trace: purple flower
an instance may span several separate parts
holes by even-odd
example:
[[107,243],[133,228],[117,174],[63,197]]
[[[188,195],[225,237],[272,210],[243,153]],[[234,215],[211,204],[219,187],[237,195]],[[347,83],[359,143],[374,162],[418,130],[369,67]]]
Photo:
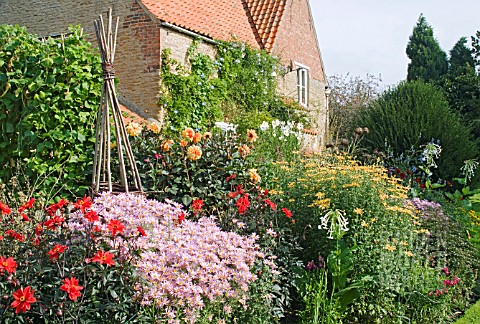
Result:
[[317,269],[317,267],[314,261],[313,260],[309,262],[308,262],[306,266],[306,270],[309,271],[311,271]]

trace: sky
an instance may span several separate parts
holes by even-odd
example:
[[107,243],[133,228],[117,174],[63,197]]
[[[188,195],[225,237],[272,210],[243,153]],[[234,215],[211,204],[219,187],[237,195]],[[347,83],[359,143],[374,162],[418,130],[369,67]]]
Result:
[[347,75],[364,77],[368,74],[381,78],[385,86],[396,84],[406,78],[409,60],[405,52],[409,39],[421,13],[423,14],[433,29],[435,37],[444,51],[448,54],[454,45],[463,35],[470,39],[480,28],[480,0],[323,0],[310,0],[311,8],[324,65],[327,75]]

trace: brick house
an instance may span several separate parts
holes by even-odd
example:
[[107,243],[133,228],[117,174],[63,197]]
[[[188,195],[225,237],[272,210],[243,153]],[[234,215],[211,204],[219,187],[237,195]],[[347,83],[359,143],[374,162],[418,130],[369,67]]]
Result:
[[163,112],[158,103],[160,76],[161,53],[164,48],[171,48],[172,57],[180,61],[185,61],[186,52],[195,36],[203,40],[199,50],[215,55],[214,39],[229,40],[235,39],[247,43],[256,48],[264,49],[272,55],[279,57],[287,72],[279,78],[279,92],[296,100],[309,111],[316,126],[319,141],[315,145],[322,145],[327,122],[326,78],[308,0],[189,0],[181,1],[159,0],[87,0],[79,1],[57,0],[1,0],[0,5],[0,23],[25,25],[29,32],[42,36],[54,35],[65,32],[70,24],[80,24],[95,45],[93,21],[100,14],[105,14],[110,6],[113,10],[113,15],[120,17],[117,51],[115,61],[115,69],[120,81],[118,90],[120,101],[130,109],[147,118],[163,120]]

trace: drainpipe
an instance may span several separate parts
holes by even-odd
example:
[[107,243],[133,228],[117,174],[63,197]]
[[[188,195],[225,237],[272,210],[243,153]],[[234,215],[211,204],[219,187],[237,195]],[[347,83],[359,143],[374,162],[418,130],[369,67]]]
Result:
[[331,92],[331,90],[327,84],[325,87],[326,106],[325,117],[325,131],[322,145],[322,149],[324,149],[326,147],[327,141],[329,137],[329,99]]
[[208,43],[212,44],[216,44],[218,43],[214,40],[210,38],[206,37],[194,32],[188,30],[184,28],[173,25],[167,22],[162,22],[161,25],[177,31],[179,32],[195,38],[198,38]]

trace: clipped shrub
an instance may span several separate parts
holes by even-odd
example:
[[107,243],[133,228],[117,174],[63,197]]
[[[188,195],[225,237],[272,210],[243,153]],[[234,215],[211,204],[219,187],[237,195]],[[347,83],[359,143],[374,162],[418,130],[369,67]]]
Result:
[[69,33],[60,39],[50,39],[39,40],[37,36],[30,34],[23,28],[16,26],[0,25],[0,129],[0,179],[6,181],[17,172],[17,163],[23,166],[24,174],[20,175],[30,178],[31,182],[39,182],[39,190],[50,192],[54,188],[60,188],[65,192],[74,187],[79,187],[80,191],[87,189],[85,185],[92,164],[92,154],[94,143],[94,124],[102,85],[100,59],[94,53],[92,47],[84,38],[79,27],[70,28]]
[[391,148],[393,154],[397,156],[411,149],[419,147],[433,141],[441,146],[443,151],[438,161],[438,169],[434,170],[435,175],[443,179],[456,177],[459,173],[464,161],[478,156],[478,149],[470,134],[470,129],[461,123],[459,116],[450,109],[442,91],[430,84],[419,81],[401,83],[397,86],[388,90],[370,106],[359,113],[357,124],[368,127],[370,132],[363,140],[362,144],[371,149],[385,150],[385,145]]
[[455,322],[453,323],[458,324],[467,324],[476,323],[480,322],[480,301],[476,301],[478,302],[475,304],[465,312],[464,316],[463,316]]

